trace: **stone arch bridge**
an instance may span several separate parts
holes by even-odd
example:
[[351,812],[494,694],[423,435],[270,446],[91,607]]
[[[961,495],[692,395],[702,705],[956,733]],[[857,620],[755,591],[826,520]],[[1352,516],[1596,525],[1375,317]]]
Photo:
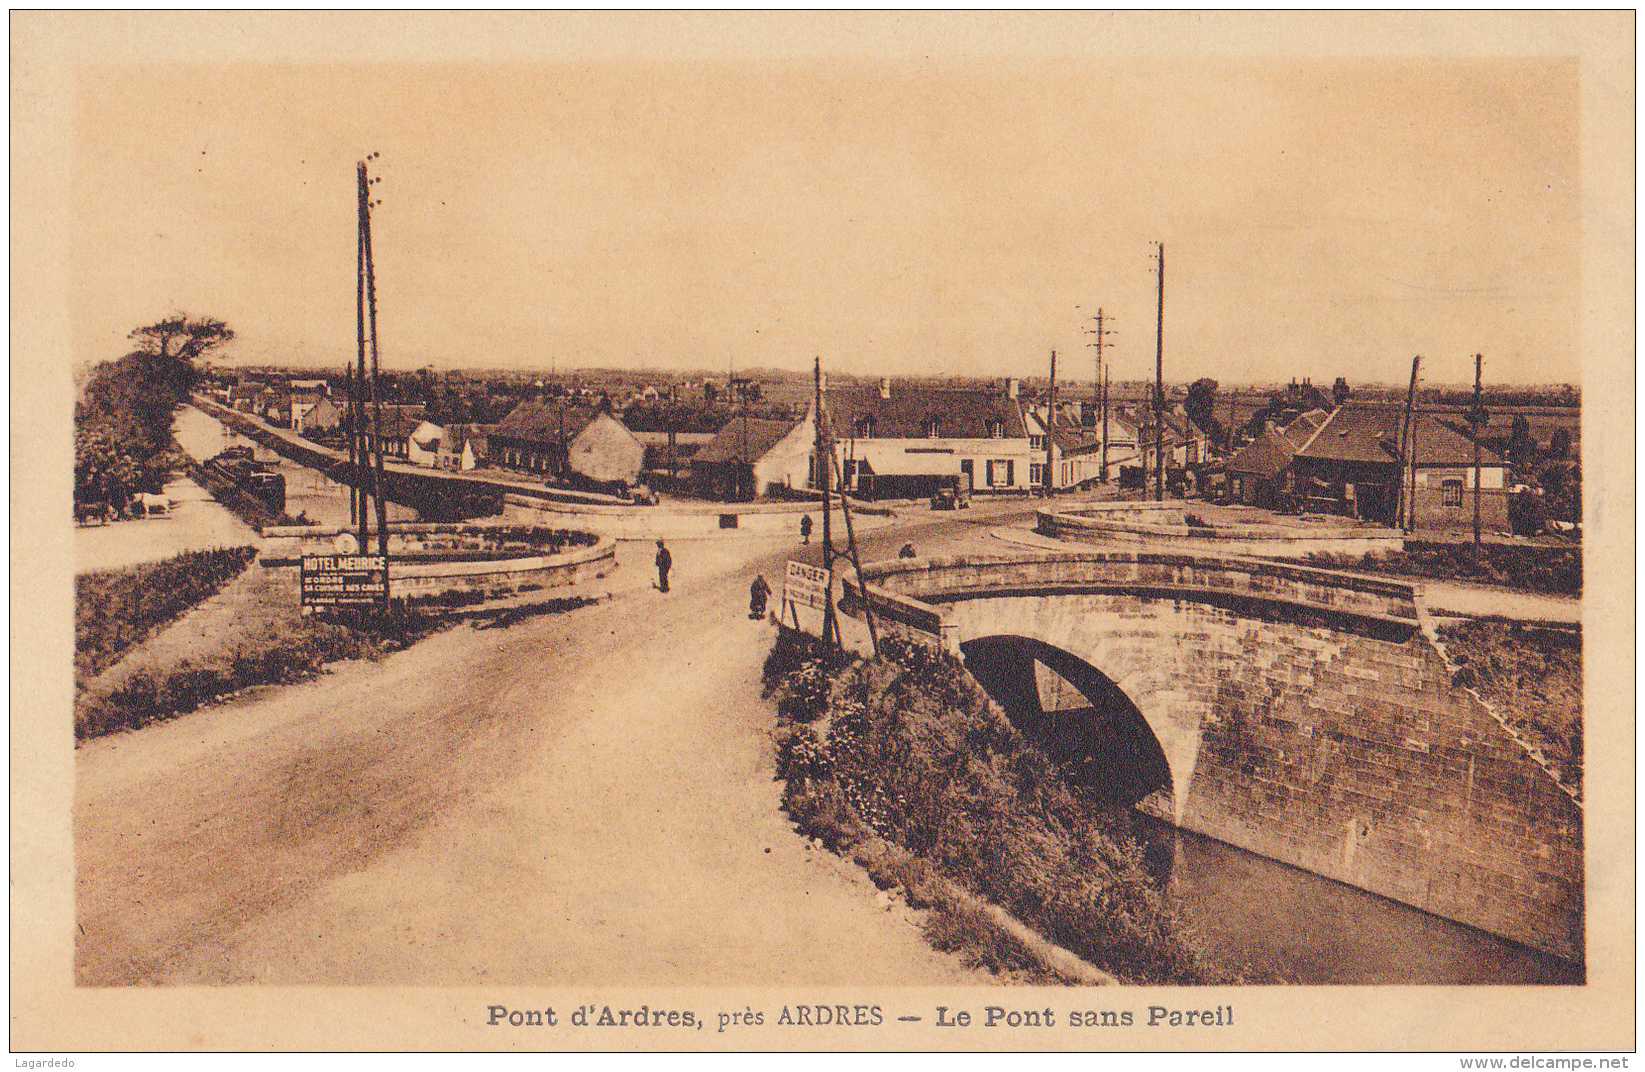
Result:
[[[1112,796],[1182,827],[1575,961],[1583,959],[1583,812],[1576,793],[1475,693],[1458,685],[1411,583],[1255,559],[1130,551],[1095,551],[901,560],[863,566],[866,589],[882,628],[953,651],[1019,726]],[[848,579],[844,607],[860,616],[863,587]]]

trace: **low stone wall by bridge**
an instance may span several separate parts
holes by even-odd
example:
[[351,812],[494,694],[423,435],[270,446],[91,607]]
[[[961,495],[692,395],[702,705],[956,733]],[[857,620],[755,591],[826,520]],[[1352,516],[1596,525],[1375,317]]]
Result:
[[[822,503],[815,501],[756,503],[668,503],[657,506],[621,507],[564,504],[510,495],[504,497],[504,518],[537,524],[570,526],[618,538],[645,539],[660,537],[678,539],[745,535],[762,536],[788,536],[798,540],[801,517],[811,516],[816,539],[822,538]],[[881,526],[891,514],[890,510],[852,505],[852,524],[864,529]],[[843,515],[836,500],[829,520],[841,536],[845,532]]]
[[[535,592],[567,587],[605,577],[616,567],[614,539],[558,529],[532,529],[503,524],[466,523],[462,524],[406,523],[390,525],[389,572],[391,597],[437,609],[446,604],[465,608],[514,599]],[[297,566],[303,554],[333,554],[335,537],[348,530],[334,526],[272,527],[264,530],[265,543],[259,562],[269,567]],[[537,541],[548,549],[558,543],[566,549],[534,554],[526,550],[484,552],[480,546],[507,537]],[[451,547],[447,561],[440,561],[441,551],[430,546]]]
[[[1073,656],[1118,687],[1142,715],[1167,761],[1170,780],[1138,806],[1196,832],[1570,959],[1584,959],[1582,808],[1470,690],[1452,685],[1450,667],[1420,627],[1412,585],[1261,560],[1118,552],[918,560],[864,565],[869,594],[884,629],[961,651],[972,641],[1041,643]],[[860,590],[851,579],[845,607],[859,611]]]
[[1117,502],[1085,505],[1075,509],[1042,509],[1037,512],[1036,530],[1042,535],[1076,543],[1133,547],[1165,548],[1190,554],[1232,554],[1301,559],[1312,553],[1355,554],[1397,551],[1403,549],[1403,537],[1393,530],[1340,527],[1311,529],[1289,526],[1254,524],[1187,525],[1186,518],[1193,511],[1183,502]]

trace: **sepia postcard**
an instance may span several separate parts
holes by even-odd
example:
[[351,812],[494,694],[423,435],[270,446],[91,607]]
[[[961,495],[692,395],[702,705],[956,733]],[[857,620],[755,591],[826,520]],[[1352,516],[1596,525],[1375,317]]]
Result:
[[11,1041],[15,1054],[223,1051],[922,1051],[1626,1053],[1635,1049],[1633,12],[809,12],[12,12]]

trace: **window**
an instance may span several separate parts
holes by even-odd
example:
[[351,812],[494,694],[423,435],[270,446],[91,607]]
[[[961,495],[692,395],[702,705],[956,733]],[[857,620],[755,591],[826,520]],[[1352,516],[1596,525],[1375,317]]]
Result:
[[1029,439],[1029,444],[1031,449],[1036,450],[1044,449],[1045,437],[1041,435],[1030,434]]
[[987,428],[989,438],[998,439],[1003,438],[1004,428],[1004,422],[998,417],[988,419]]
[[989,487],[1008,487],[1014,485],[1014,460],[988,460],[987,465],[987,479]]
[[1030,484],[1036,487],[1042,486],[1044,482],[1045,465],[1038,463],[1030,463]]
[[1448,507],[1461,507],[1463,499],[1463,481],[1456,479],[1446,479],[1442,483],[1443,504]]
[[922,423],[922,431],[925,438],[933,439],[940,438],[940,424],[937,418],[929,418]]
[[857,420],[855,426],[855,433],[858,438],[871,439],[874,437],[875,420],[873,416],[864,416]]

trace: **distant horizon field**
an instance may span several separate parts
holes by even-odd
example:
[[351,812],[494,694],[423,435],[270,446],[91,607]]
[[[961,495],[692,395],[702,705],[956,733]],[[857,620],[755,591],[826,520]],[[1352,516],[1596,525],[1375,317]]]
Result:
[[[681,382],[725,384],[727,371],[698,368],[668,368],[618,369],[597,367],[568,369],[513,369],[453,367],[437,371],[437,377],[459,372],[463,381],[498,379],[517,382],[540,379],[545,383],[579,383],[591,386],[618,383],[643,388]],[[211,371],[267,375],[307,376],[345,373],[341,366],[309,365],[218,365],[211,366]],[[923,376],[891,376],[893,383],[982,387],[1001,383],[1010,377],[951,376],[938,374]],[[737,368],[731,374],[769,383],[812,383],[812,373],[779,368]],[[1251,394],[1266,398],[1290,385],[1290,377],[1273,381],[1218,384],[1220,396]],[[1486,393],[1558,391],[1568,387],[1580,393],[1580,383],[1560,382],[1529,384],[1485,382]],[[1144,398],[1152,380],[1110,381],[1111,398]],[[830,384],[867,385],[877,383],[880,377],[823,369]],[[1351,392],[1393,392],[1403,397],[1407,383],[1349,382]],[[1423,380],[1419,384],[1423,391],[1469,391],[1473,383]],[[1090,378],[1058,377],[1058,391],[1090,392],[1094,383]],[[1050,382],[1046,376],[1014,377],[1025,387],[1042,388]],[[1190,379],[1166,380],[1167,389],[1182,390],[1205,375],[1201,374]],[[381,372],[398,377],[415,376],[421,369],[382,368]],[[1331,384],[1317,381],[1312,385],[1328,393]]]

